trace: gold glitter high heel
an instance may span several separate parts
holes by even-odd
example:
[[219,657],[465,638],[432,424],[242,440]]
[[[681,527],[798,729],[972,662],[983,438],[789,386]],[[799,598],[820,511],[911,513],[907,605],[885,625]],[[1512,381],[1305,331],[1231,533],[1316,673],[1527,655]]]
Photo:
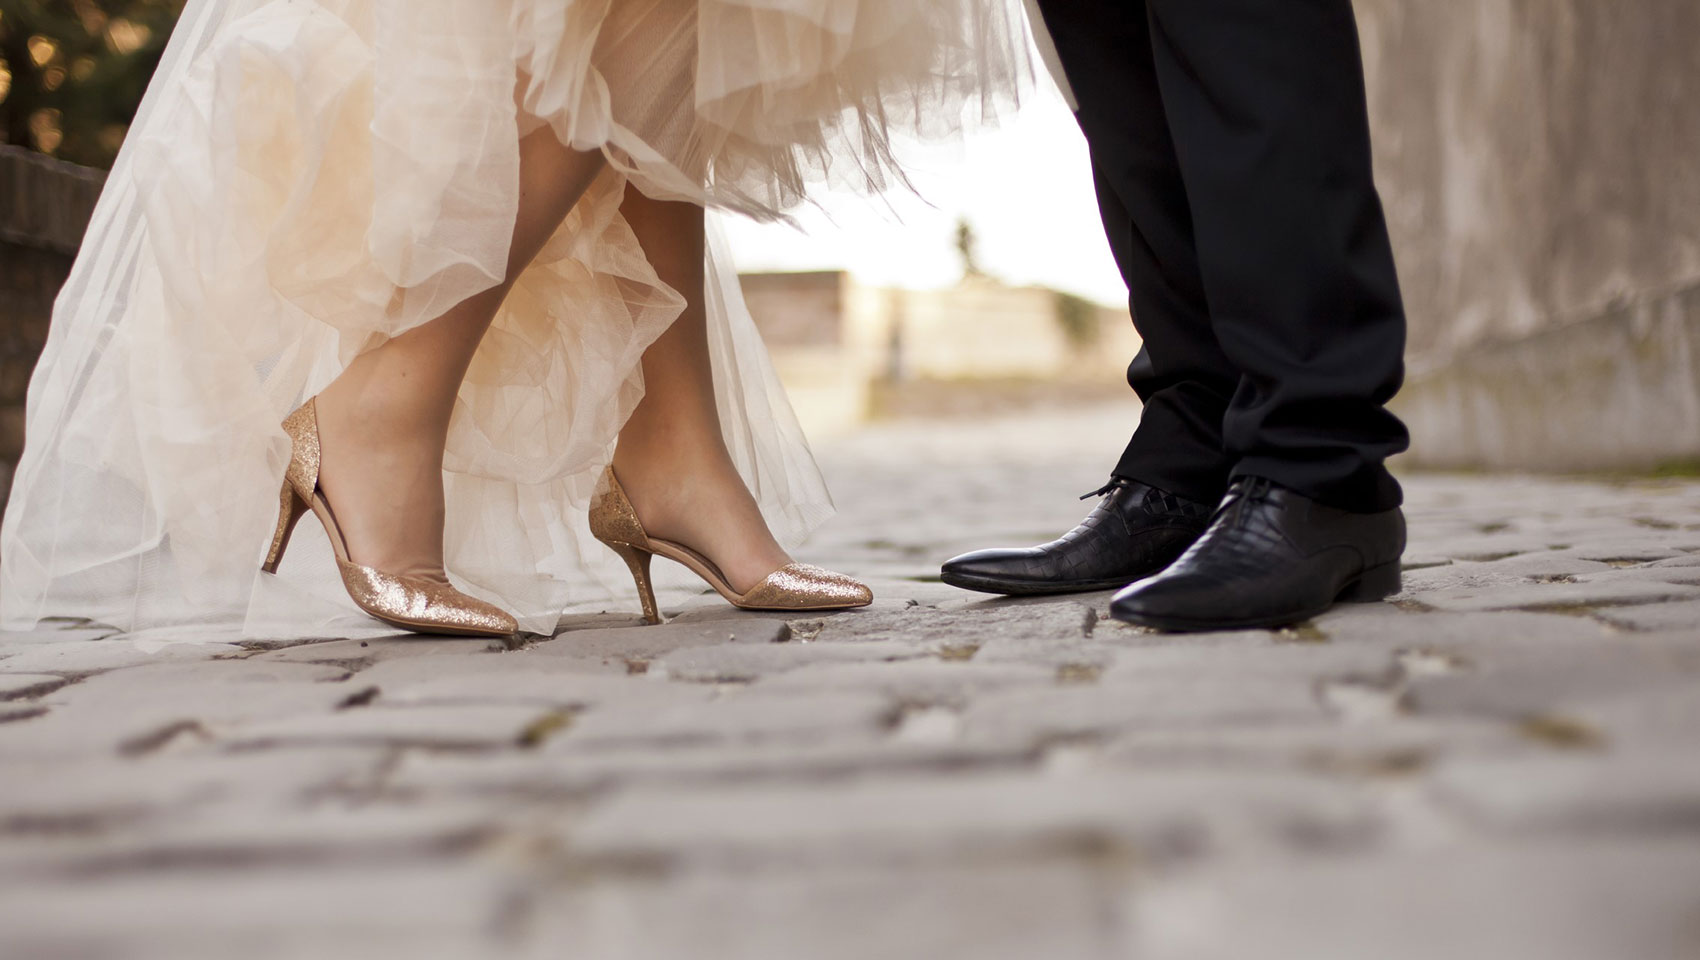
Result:
[[390,574],[352,562],[334,514],[318,487],[320,448],[315,400],[311,399],[282,423],[292,442],[292,456],[280,494],[280,513],[273,541],[262,571],[275,573],[297,523],[309,510],[322,522],[332,546],[345,588],[358,606],[374,618],[409,631],[428,634],[483,637],[508,637],[519,629],[514,618],[497,607],[462,593],[446,583]]
[[595,494],[589,516],[591,533],[625,560],[636,581],[646,621],[654,625],[662,622],[650,579],[651,560],[656,554],[679,563],[696,573],[730,603],[742,609],[770,611],[825,611],[863,607],[872,602],[872,593],[866,585],[847,576],[805,564],[792,563],[778,569],[746,593],[736,593],[721,570],[707,557],[681,544],[648,537],[611,466],[605,472]]

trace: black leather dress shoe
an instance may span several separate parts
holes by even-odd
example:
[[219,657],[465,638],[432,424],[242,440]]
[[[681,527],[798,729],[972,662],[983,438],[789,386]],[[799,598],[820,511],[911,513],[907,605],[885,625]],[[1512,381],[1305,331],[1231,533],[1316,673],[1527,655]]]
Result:
[[1056,540],[1036,547],[982,550],[959,556],[942,565],[941,578],[945,583],[970,590],[1009,595],[1039,595],[1114,589],[1161,570],[1175,559],[1204,531],[1211,512],[1210,505],[1182,499],[1153,487],[1123,478],[1113,478],[1109,485],[1091,495],[1105,498],[1078,527]]
[[1400,560],[1405,544],[1406,525],[1400,509],[1372,514],[1357,514],[1327,507],[1260,477],[1241,477],[1230,488],[1205,534],[1169,568],[1120,592],[1111,603],[1112,617],[1127,622],[1176,632],[1286,626],[1318,615],[1338,602],[1373,602],[1400,592]]

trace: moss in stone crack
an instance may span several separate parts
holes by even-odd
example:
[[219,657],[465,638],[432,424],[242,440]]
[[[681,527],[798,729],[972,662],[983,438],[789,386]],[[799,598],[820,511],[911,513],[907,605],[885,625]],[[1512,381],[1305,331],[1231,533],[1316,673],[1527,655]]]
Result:
[[573,720],[573,712],[566,710],[556,710],[544,714],[533,721],[522,730],[517,739],[518,745],[523,748],[538,748],[556,734],[570,727]]
[[1531,714],[1518,721],[1516,729],[1523,737],[1563,750],[1594,751],[1604,747],[1604,738],[1597,730],[1580,721],[1559,715],[1545,714]]
[[975,643],[967,644],[953,644],[942,646],[938,652],[940,660],[962,662],[971,660],[980,649],[980,645]]
[[1650,476],[1657,478],[1700,478],[1700,457],[1667,461],[1659,464],[1650,472]]
[[1432,758],[1427,751],[1417,748],[1400,748],[1366,753],[1346,753],[1331,751],[1317,751],[1304,756],[1300,763],[1305,767],[1327,775],[1369,779],[1408,777],[1421,773],[1431,766]]
[[1331,642],[1330,637],[1313,623],[1307,622],[1276,631],[1275,638],[1276,643],[1293,644],[1325,644]]
[[1097,683],[1104,669],[1099,664],[1080,663],[1060,665],[1057,670],[1056,682],[1065,685],[1080,685]]

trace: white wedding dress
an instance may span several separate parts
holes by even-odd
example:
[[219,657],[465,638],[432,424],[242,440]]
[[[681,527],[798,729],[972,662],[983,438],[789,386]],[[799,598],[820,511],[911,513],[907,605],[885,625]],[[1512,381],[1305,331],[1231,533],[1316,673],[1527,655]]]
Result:
[[[568,604],[602,594],[603,548],[589,537],[584,510],[619,429],[643,392],[639,356],[682,310],[682,296],[660,282],[618,210],[627,182],[652,195],[773,219],[801,201],[813,180],[878,190],[901,179],[889,150],[892,132],[950,133],[1021,79],[1027,49],[1018,6],[993,0],[190,0],[97,210],[28,394],[27,442],[0,535],[0,626],[22,630],[50,616],[88,618],[131,631],[341,636],[369,627],[344,595],[322,533],[311,523],[277,576],[260,574],[290,446],[279,422],[363,350],[433,318],[502,277],[517,206],[517,140],[546,124],[571,147],[603,150],[611,164],[519,283],[481,347],[459,395],[445,465],[448,570],[462,589],[514,611],[524,629],[548,633]],[[792,542],[830,513],[830,501],[722,254],[714,253],[707,296],[720,415],[733,456],[778,536]]]

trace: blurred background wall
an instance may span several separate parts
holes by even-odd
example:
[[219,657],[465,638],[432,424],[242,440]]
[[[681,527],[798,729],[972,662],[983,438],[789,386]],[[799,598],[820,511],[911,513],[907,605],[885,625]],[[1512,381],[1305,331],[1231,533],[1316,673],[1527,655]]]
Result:
[[[1397,402],[1416,441],[1407,463],[1424,466],[1637,472],[1700,467],[1700,55],[1700,3],[1688,0],[1490,0],[1443,4],[1397,0],[1359,0],[1379,173],[1411,313],[1410,383]],[[1043,281],[1007,282],[977,262],[975,228],[1042,184],[999,183],[1000,192],[973,200],[954,239],[962,279],[916,289],[839,268],[746,275],[746,295],[807,426],[817,431],[845,428],[872,416],[982,412],[988,408],[1128,398],[1121,372],[1139,344],[1123,305],[1097,303]],[[0,0],[0,154],[0,461],[14,457],[21,437],[22,382],[43,337],[48,310],[99,186],[98,168],[111,163],[180,0]],[[1018,123],[981,145],[980,151],[1049,150],[1045,176],[1080,187],[1066,236],[1002,228],[995,244],[1005,251],[1085,244],[1100,272],[1110,271],[1091,213],[1082,150],[1065,116],[1035,145]],[[1029,105],[1029,114],[1063,110],[1054,94]],[[848,242],[883,242],[854,229]]]
[[1380,179],[1411,318],[1411,380],[1396,405],[1414,430],[1411,461],[1430,466],[1591,470],[1690,468],[1700,463],[1700,3],[1690,0],[1473,0],[1459,3],[1358,0]]

